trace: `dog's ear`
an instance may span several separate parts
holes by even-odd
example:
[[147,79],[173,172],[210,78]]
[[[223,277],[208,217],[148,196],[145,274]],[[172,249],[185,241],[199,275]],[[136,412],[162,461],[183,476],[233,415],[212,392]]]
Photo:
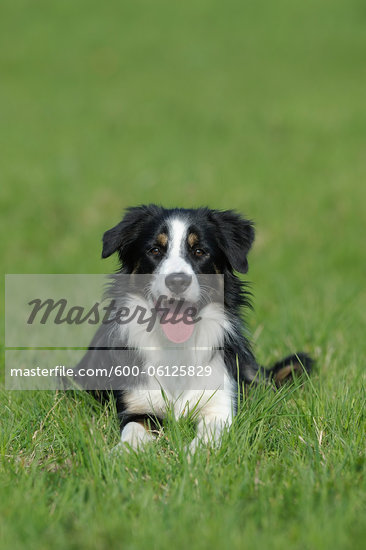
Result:
[[141,230],[142,226],[154,211],[159,208],[154,205],[143,205],[141,206],[129,208],[121,222],[114,227],[105,232],[103,236],[103,241],[102,258],[106,258],[118,251],[119,253],[120,259],[122,259],[126,250],[136,241]]
[[218,242],[221,249],[233,269],[241,273],[246,273],[248,269],[247,255],[253,243],[255,235],[254,226],[252,221],[244,219],[241,215],[232,210],[222,211],[214,210],[210,212],[210,217],[216,226],[218,234]]

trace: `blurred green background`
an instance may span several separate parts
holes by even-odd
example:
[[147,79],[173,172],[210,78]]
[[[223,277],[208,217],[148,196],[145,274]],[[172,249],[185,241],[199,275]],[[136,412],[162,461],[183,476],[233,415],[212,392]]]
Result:
[[[301,323],[297,343],[314,342],[314,333],[328,333],[328,324],[340,315],[340,325],[348,311],[356,327],[365,322],[365,254],[364,229],[366,193],[366,4],[361,1],[325,0],[302,3],[290,1],[208,1],[176,3],[164,1],[42,1],[10,0],[2,2],[0,37],[1,81],[0,85],[1,227],[0,254],[5,272],[80,273],[108,272],[115,267],[114,259],[100,262],[100,235],[119,220],[124,207],[148,202],[191,207],[205,204],[215,208],[236,208],[255,220],[258,236],[251,258],[249,277],[255,283],[257,322],[269,324],[268,343],[284,334],[284,322],[296,340],[296,323]],[[310,315],[297,312],[304,307]],[[305,314],[307,326],[301,325]]]
[[[177,2],[140,0],[99,2],[92,0],[2,0],[0,8],[0,256],[4,273],[87,273],[110,272],[116,266],[114,258],[101,262],[101,234],[118,222],[125,207],[152,201],[167,206],[235,208],[256,221],[257,239],[250,257],[249,279],[255,296],[255,312],[248,319],[259,360],[265,363],[303,347],[317,358],[318,369],[313,382],[327,388],[325,395],[336,404],[348,382],[359,389],[365,372],[366,272],[365,218],[366,207],[366,3],[361,0],[256,1],[208,0]],[[361,501],[354,493],[354,508],[348,508],[348,489],[357,476],[350,470],[342,504],[353,519]],[[338,518],[327,525],[336,539],[343,530]],[[27,489],[26,480],[16,495],[20,503]],[[312,500],[308,500],[308,525],[317,518],[311,516]],[[34,458],[31,435],[26,453]],[[361,526],[354,532],[353,550]],[[29,410],[36,406],[29,396]]]

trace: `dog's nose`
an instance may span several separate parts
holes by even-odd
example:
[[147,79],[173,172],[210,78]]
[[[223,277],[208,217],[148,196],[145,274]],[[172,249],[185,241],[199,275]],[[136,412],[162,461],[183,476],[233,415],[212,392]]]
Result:
[[183,293],[190,285],[192,280],[192,276],[181,272],[178,272],[167,275],[165,279],[165,283],[168,289],[174,293],[178,295]]

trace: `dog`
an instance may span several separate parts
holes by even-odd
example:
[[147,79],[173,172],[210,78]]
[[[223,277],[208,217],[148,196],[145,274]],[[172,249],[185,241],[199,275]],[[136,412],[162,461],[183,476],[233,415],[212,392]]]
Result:
[[[266,382],[278,387],[304,372],[310,373],[313,361],[307,354],[302,352],[289,356],[267,369],[257,364],[246,333],[242,313],[250,305],[249,291],[236,273],[245,274],[248,270],[248,254],[255,238],[254,223],[233,210],[220,211],[207,208],[188,209],[178,208],[168,209],[151,204],[128,208],[121,222],[104,233],[102,257],[106,259],[117,252],[119,260],[119,268],[109,288],[109,296],[116,298],[120,307],[138,307],[141,312],[155,310],[157,322],[147,330],[147,324],[133,319],[123,325],[112,319],[100,327],[76,370],[119,363],[122,355],[124,362],[136,367],[138,375],[120,377],[108,387],[92,392],[101,399],[113,390],[120,422],[122,446],[134,450],[141,449],[145,443],[154,440],[156,427],[161,425],[169,408],[177,417],[194,413],[198,431],[189,448],[192,452],[201,444],[219,445],[223,430],[229,427],[237,411],[238,393],[251,385]],[[209,382],[200,378],[199,368],[205,369],[210,366]],[[182,313],[174,314],[182,303],[188,312],[184,321]],[[135,280],[147,280],[137,288]],[[177,377],[167,370],[177,368]],[[146,366],[154,371],[146,374]],[[187,367],[192,369],[189,377],[186,371]]]

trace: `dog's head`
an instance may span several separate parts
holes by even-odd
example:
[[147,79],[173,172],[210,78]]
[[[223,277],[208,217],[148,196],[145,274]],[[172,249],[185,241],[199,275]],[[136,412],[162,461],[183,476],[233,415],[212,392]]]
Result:
[[187,274],[200,273],[222,273],[227,269],[245,273],[248,269],[247,255],[254,240],[254,232],[253,223],[232,210],[222,211],[205,208],[191,209],[166,209],[153,204],[129,208],[121,222],[104,234],[102,258],[107,258],[117,251],[126,272],[153,273],[158,270],[162,273],[182,272]]
[[164,296],[173,305],[178,299],[190,304],[198,304],[202,298],[203,286],[200,282],[204,276],[237,272],[246,273],[248,269],[247,256],[254,239],[254,231],[253,224],[234,211],[211,210],[207,208],[191,209],[167,209],[154,205],[147,205],[129,209],[120,223],[105,233],[103,237],[103,248],[102,257],[106,258],[117,252],[120,260],[122,273],[131,274],[152,274],[150,289],[153,302]]

